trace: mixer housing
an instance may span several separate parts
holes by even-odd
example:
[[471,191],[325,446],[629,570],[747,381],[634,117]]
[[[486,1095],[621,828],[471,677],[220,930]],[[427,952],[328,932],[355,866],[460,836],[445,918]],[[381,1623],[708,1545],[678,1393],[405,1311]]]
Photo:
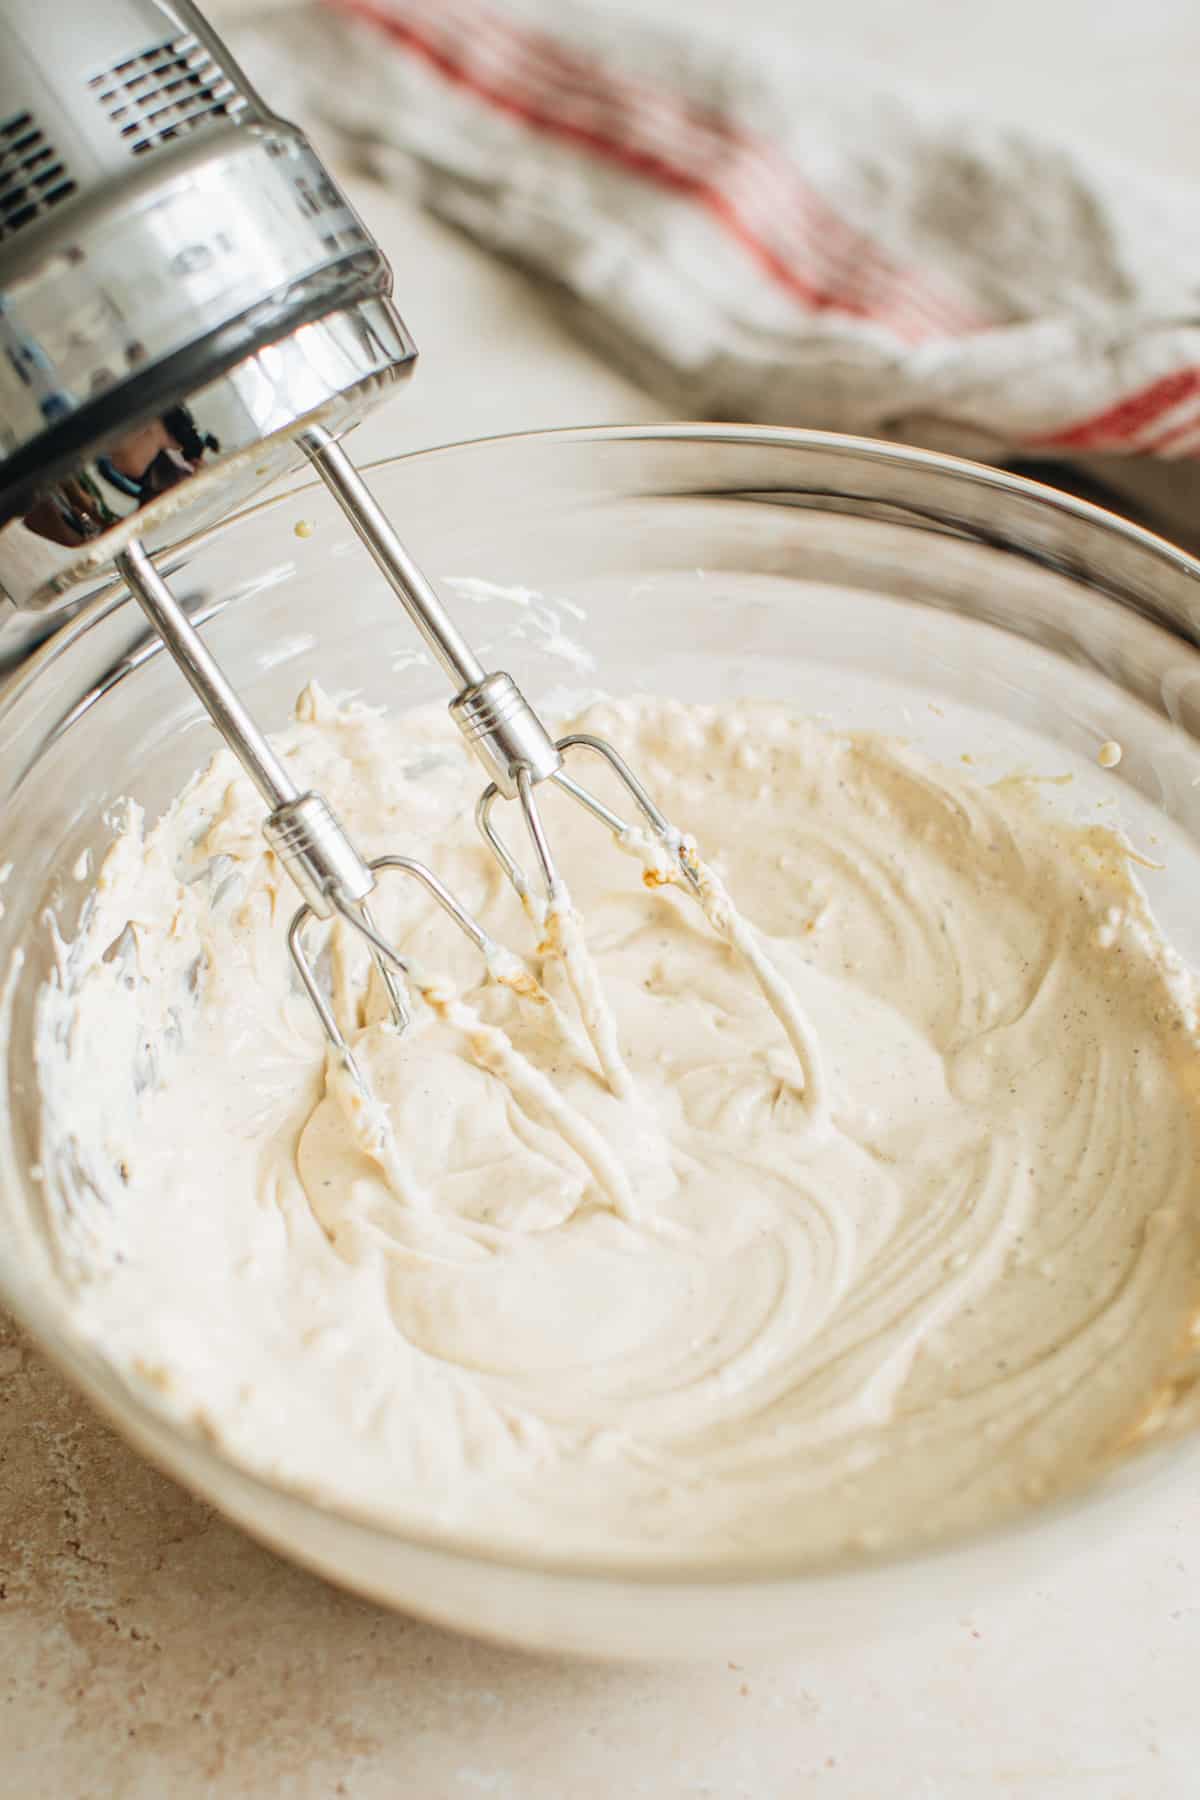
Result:
[[338,438],[412,369],[416,350],[390,300],[391,273],[381,251],[300,132],[272,113],[189,0],[106,0],[100,5],[0,0],[5,55],[0,63],[0,603],[7,602],[0,662],[9,662],[112,576],[112,560],[134,537],[156,552],[219,520],[305,458],[296,436],[316,424]]

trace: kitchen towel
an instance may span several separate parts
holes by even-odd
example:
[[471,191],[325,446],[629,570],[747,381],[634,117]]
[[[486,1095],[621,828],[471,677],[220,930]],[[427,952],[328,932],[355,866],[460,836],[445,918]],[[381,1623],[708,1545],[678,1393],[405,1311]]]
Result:
[[348,159],[413,193],[433,212],[560,291],[579,329],[681,416],[802,425],[882,436],[997,461],[1063,460],[1124,473],[1152,510],[1186,516],[1200,490],[1200,189],[1153,179],[1085,147],[976,117],[956,98],[878,89],[878,75],[807,56],[802,46],[650,25],[635,16],[560,0],[321,0],[248,23],[234,38],[275,103],[318,125]]

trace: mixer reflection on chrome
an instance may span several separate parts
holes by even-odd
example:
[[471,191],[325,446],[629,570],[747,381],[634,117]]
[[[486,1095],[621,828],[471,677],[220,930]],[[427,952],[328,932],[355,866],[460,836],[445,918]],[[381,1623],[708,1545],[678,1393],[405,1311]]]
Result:
[[[705,901],[690,845],[671,825],[611,744],[580,734],[554,741],[509,674],[483,669],[341,447],[340,437],[411,372],[417,351],[391,302],[391,273],[384,256],[299,131],[272,113],[190,0],[102,0],[63,29],[59,11],[36,0],[0,0],[5,55],[0,67],[0,599],[17,617],[0,622],[0,666],[49,634],[59,619],[119,575],[266,803],[265,837],[302,896],[288,939],[298,970],[332,1045],[352,1061],[304,944],[309,921],[342,919],[367,942],[398,1029],[409,1021],[405,960],[378,930],[369,903],[384,873],[418,880],[496,969],[522,986],[481,926],[426,866],[400,855],[365,861],[320,793],[299,789],[221,670],[155,559],[185,553],[189,534],[216,523],[269,482],[309,460],[352,525],[455,687],[449,711],[489,777],[477,814],[483,836],[540,929],[552,904],[568,905],[537,803],[538,784],[552,781],[642,860],[647,884],[678,880]],[[571,751],[598,758],[623,787],[643,824],[634,828],[563,766]],[[545,896],[538,901],[493,817],[497,801],[516,802],[526,825]]]

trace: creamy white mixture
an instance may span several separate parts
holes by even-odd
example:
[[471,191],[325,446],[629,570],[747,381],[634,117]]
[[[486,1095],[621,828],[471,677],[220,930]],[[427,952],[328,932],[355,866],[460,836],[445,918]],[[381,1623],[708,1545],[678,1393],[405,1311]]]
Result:
[[545,809],[602,987],[589,1036],[552,930],[541,945],[470,822],[479,777],[440,709],[395,719],[335,706],[309,689],[285,748],[299,780],[324,792],[366,854],[420,854],[539,976],[541,997],[488,978],[481,957],[411,879],[384,877],[375,912],[421,975],[412,1026],[397,1036],[362,946],[339,926],[321,963],[372,1100],[325,1060],[319,1028],[291,973],[283,939],[296,895],[260,838],[260,803],[224,752],[149,832],[134,806],[99,876],[90,918],[43,997],[40,1043],[46,1191],[77,1318],[128,1376],[249,1465],[336,1505],[542,1550],[738,1558],[785,1550],[818,1558],[945,1534],[1082,1479],[1146,1424],[1194,1321],[1200,1236],[1196,984],[1155,928],[1118,836],[1054,819],[1029,781],[986,785],[876,736],[835,736],[775,705],[690,706],[655,699],[590,708],[584,726],[612,738],[728,885],[753,930],[725,916],[722,937],[683,891],[642,885],[638,864],[562,795]]

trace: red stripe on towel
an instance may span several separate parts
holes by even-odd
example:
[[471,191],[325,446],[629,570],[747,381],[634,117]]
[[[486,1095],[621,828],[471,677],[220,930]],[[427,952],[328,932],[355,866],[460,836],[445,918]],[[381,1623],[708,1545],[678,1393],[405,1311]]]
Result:
[[539,133],[582,150],[702,206],[764,271],[807,309],[875,321],[910,343],[963,332],[980,324],[956,302],[895,263],[872,241],[836,214],[775,151],[718,116],[699,112],[677,96],[622,77],[564,49],[548,37],[520,28],[468,0],[430,7],[380,0],[324,0],[327,5],[361,20],[437,70],[443,78]]
[[1188,368],[1164,376],[1099,412],[1030,442],[1040,447],[1105,452],[1162,451],[1194,428],[1194,420],[1182,427],[1172,426],[1156,435],[1150,428],[1193,396],[1200,395],[1200,368]]

